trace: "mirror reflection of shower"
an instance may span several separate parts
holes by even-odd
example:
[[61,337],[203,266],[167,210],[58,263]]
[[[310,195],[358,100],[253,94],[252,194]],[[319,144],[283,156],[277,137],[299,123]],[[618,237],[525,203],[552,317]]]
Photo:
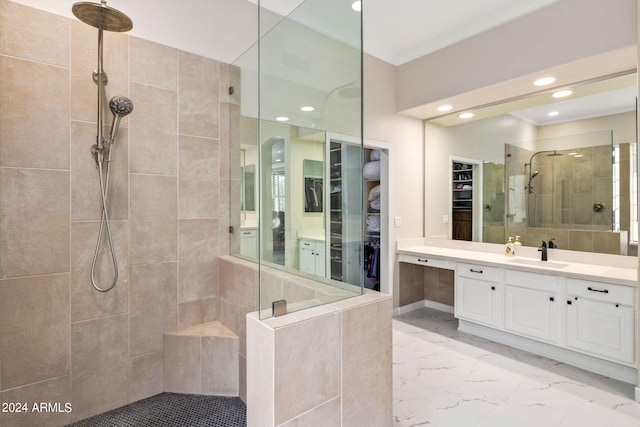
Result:
[[530,157],[529,162],[524,165],[526,174],[528,169],[528,182],[525,188],[526,191],[529,196],[527,206],[527,221],[529,226],[535,227],[539,226],[538,211],[538,197],[537,199],[534,183],[534,179],[540,175],[540,170],[533,170],[533,160],[537,155],[545,153],[547,157],[558,157],[563,155],[556,150],[543,150],[535,153]]
[[[91,268],[91,284],[97,291],[106,292],[114,288],[118,280],[118,266],[109,222],[107,198],[109,182],[112,149],[115,142],[121,119],[133,111],[133,104],[131,100],[122,96],[116,96],[111,99],[109,106],[114,117],[108,137],[103,135],[103,113],[105,94],[105,87],[108,83],[108,79],[103,67],[103,31],[124,32],[131,30],[133,26],[131,19],[123,13],[108,6],[106,0],[102,0],[101,3],[81,2],[73,4],[72,9],[73,14],[82,22],[98,29],[98,48],[97,69],[93,72],[92,77],[97,86],[97,130],[96,143],[90,148],[97,166],[99,178],[102,216]],[[95,272],[103,235],[106,232],[113,268],[113,279],[110,286],[103,288],[99,286],[95,277]]]

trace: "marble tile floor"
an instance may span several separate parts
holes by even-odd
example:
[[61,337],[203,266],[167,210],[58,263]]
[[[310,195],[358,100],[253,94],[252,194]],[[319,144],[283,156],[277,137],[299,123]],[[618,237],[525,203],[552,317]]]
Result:
[[609,427],[640,427],[640,404],[633,400],[634,386],[549,359],[457,331],[458,321],[450,314],[426,308],[421,308],[393,318],[393,401],[394,427],[428,426],[433,427],[502,427],[548,427],[552,426]]

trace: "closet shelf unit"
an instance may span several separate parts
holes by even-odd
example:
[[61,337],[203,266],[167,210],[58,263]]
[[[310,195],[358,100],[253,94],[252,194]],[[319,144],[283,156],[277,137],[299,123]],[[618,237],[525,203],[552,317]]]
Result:
[[455,240],[466,240],[471,241],[473,236],[472,222],[473,218],[474,184],[474,169],[473,164],[466,163],[458,161],[452,161],[452,238]]

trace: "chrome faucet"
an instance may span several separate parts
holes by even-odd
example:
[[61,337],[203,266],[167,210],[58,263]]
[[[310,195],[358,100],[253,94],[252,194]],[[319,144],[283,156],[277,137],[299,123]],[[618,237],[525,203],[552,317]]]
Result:
[[541,247],[537,250],[541,252],[541,261],[546,261],[548,260],[547,255],[547,243],[544,241],[542,241]]

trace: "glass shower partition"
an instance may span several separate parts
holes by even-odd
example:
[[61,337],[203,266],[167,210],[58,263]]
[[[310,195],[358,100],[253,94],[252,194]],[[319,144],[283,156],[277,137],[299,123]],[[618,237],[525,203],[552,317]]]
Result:
[[[362,129],[362,58],[361,13],[342,0],[312,0],[288,2],[260,0],[259,5],[259,41],[232,64],[230,74],[232,88],[230,122],[231,160],[230,206],[230,223],[234,231],[230,240],[230,253],[258,259],[259,263],[259,306],[262,319],[273,315],[273,302],[286,303],[286,311],[290,312],[358,295],[363,292],[362,243],[363,230]],[[347,275],[331,275],[339,255],[351,273]],[[336,146],[344,153],[342,162],[334,162]],[[254,178],[240,171],[255,170]],[[316,165],[311,173],[306,165]],[[339,212],[334,202],[340,198]]]

